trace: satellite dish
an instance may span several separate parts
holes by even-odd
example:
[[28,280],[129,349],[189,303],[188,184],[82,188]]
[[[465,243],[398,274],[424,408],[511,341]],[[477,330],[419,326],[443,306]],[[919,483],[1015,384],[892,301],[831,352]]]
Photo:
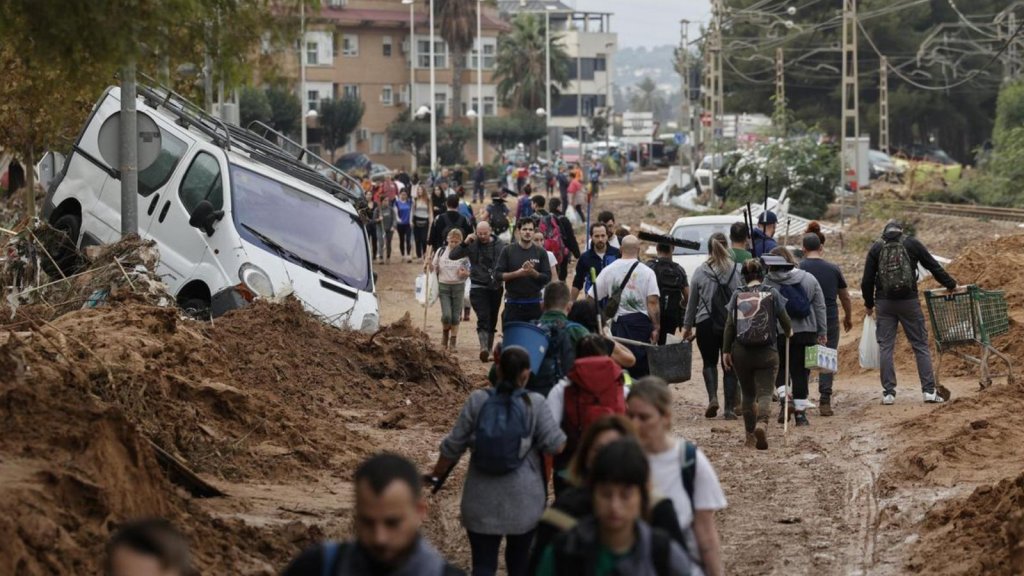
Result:
[[[162,133],[153,119],[144,112],[138,111],[137,116],[138,148],[137,157],[137,171],[144,170],[154,163],[160,153],[162,145]],[[98,145],[101,156],[110,166],[116,169],[120,169],[120,112],[116,112],[103,122],[98,137]]]

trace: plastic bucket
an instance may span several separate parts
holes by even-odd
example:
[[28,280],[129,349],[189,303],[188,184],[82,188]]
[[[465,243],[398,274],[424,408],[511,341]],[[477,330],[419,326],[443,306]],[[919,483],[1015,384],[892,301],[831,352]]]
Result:
[[509,322],[504,325],[502,346],[520,346],[528,352],[530,357],[530,369],[533,374],[537,374],[548,348],[548,338],[542,329],[535,325],[524,322]]
[[649,365],[650,373],[663,379],[669,383],[676,383],[687,382],[691,379],[692,349],[691,342],[686,341],[647,348],[647,358]]

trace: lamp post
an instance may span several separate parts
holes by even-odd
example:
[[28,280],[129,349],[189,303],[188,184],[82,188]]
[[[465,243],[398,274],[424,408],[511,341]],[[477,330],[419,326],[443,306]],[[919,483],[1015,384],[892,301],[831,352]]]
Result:
[[[410,120],[414,118],[413,108],[415,101],[415,71],[417,43],[415,37],[415,13],[414,8],[415,0],[402,0],[402,3],[409,6],[409,56],[410,62],[409,93],[409,106]],[[416,153],[412,153],[411,172],[415,174],[418,168],[418,161]]]
[[546,5],[545,16],[545,55],[546,69],[545,92],[545,136],[547,161],[550,166],[553,158],[552,148],[550,140],[550,127],[549,114],[546,112],[551,110],[551,80],[550,31],[550,14],[555,8],[550,5]]
[[435,48],[434,2],[435,0],[429,0],[429,24],[430,30],[429,34],[430,82],[430,107],[432,111],[430,121],[430,159],[431,163],[430,168],[432,174],[437,170],[437,113],[432,109],[436,107],[436,83]]
[[308,99],[306,91],[306,56],[305,52],[306,48],[305,29],[305,4],[303,1],[300,5],[300,42],[299,49],[300,71],[300,82],[299,87],[301,107],[301,135],[300,140],[302,148],[307,148],[307,136],[306,115],[308,104]]
[[476,33],[478,45],[477,80],[477,112],[479,116],[477,122],[477,162],[482,165],[484,160],[483,118],[485,114],[485,108],[483,102],[482,88],[483,84],[482,79],[483,63],[482,15],[483,5],[482,0],[477,0],[477,33]]

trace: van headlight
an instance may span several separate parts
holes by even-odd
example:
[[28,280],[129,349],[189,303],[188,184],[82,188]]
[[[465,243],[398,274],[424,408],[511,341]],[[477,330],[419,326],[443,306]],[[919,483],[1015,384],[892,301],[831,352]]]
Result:
[[239,277],[244,286],[260,297],[271,298],[275,295],[273,284],[267,274],[261,268],[249,263],[244,263],[239,270]]
[[377,313],[371,313],[364,314],[361,324],[360,330],[364,332],[376,332],[379,328],[379,317]]

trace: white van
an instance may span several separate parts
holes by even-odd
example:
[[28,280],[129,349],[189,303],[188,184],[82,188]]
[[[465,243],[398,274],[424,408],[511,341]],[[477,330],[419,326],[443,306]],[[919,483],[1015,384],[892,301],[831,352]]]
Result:
[[[137,109],[155,120],[161,134],[161,149],[155,162],[138,173],[138,235],[156,241],[161,257],[158,271],[180,306],[199,316],[216,316],[258,297],[270,298],[291,293],[326,323],[369,331],[379,328],[379,314],[368,242],[361,220],[362,191],[342,173],[327,178],[302,160],[308,152],[288,153],[264,135],[219,121],[172,91],[140,85]],[[60,172],[49,187],[43,214],[52,226],[66,231],[79,247],[116,242],[120,237],[121,202],[119,172],[103,160],[97,140],[103,122],[120,111],[120,89],[112,86],[99,100]]]

